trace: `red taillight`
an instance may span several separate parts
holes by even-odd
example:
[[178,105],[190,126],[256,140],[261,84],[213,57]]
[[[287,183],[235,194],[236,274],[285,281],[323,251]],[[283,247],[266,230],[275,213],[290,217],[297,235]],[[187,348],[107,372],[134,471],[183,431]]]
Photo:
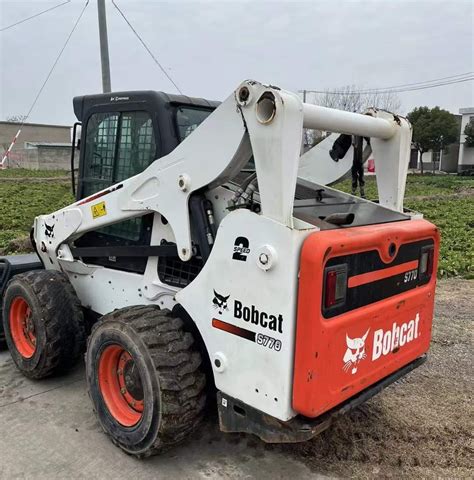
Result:
[[326,309],[342,304],[345,301],[347,284],[347,270],[345,266],[339,266],[337,267],[330,267],[325,270],[324,300],[324,305]]
[[433,271],[434,259],[434,247],[430,246],[431,247],[423,248],[421,253],[419,265],[419,277],[430,277]]

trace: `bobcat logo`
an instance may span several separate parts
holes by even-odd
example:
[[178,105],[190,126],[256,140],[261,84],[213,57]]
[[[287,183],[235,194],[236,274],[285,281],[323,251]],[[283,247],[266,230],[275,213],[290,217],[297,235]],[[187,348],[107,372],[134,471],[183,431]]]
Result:
[[44,223],[45,227],[45,236],[49,237],[54,238],[54,230],[55,224],[54,224],[51,226],[47,225],[49,224]]
[[219,314],[222,315],[224,309],[225,310],[229,310],[227,303],[228,299],[229,299],[230,295],[226,296],[221,295],[214,290],[214,294],[213,303],[214,308],[218,309]]
[[344,355],[343,360],[344,364],[342,369],[347,373],[351,368],[351,374],[356,374],[359,362],[367,357],[365,350],[365,341],[367,338],[370,329],[368,329],[366,333],[360,338],[350,338],[346,333],[346,341],[347,349]]

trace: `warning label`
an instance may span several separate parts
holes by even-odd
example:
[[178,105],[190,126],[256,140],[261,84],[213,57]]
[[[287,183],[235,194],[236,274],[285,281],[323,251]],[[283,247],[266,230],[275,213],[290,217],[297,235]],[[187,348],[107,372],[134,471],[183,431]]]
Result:
[[101,202],[91,206],[91,209],[92,215],[94,219],[103,216],[107,215],[106,207],[105,202]]

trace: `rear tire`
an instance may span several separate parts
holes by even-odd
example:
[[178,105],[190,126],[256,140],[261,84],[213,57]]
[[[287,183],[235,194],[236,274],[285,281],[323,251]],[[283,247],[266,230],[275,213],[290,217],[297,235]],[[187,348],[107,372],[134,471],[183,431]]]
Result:
[[85,346],[85,334],[83,314],[79,300],[67,277],[62,272],[41,270],[16,275],[8,284],[4,295],[3,308],[3,325],[6,341],[12,357],[19,370],[29,378],[40,379],[68,369],[78,361]]
[[205,376],[201,369],[201,355],[194,347],[194,340],[190,332],[184,332],[182,320],[173,316],[169,310],[160,310],[156,305],[127,307],[106,315],[95,325],[89,338],[86,356],[86,373],[89,395],[101,426],[115,444],[129,454],[139,457],[145,457],[157,454],[182,441],[190,434],[201,420],[206,400],[205,391]]

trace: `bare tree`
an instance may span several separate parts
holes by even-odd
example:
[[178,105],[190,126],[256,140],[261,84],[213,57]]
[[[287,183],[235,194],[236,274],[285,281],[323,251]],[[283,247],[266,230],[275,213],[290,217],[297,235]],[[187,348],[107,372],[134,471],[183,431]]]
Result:
[[332,108],[353,112],[361,112],[364,108],[364,99],[361,94],[356,90],[358,90],[355,85],[347,85],[332,91],[328,90],[323,93],[316,94],[315,103],[322,106]]
[[380,92],[375,91],[364,93],[360,88],[355,85],[347,85],[334,90],[328,90],[323,93],[316,94],[314,103],[323,106],[348,111],[360,113],[371,107],[374,107],[394,112],[400,109],[401,103],[400,99],[395,93],[390,91]]
[[400,110],[401,106],[401,101],[397,94],[390,91],[385,92],[373,93],[369,95],[365,95],[365,104],[364,109],[368,108],[373,107],[389,111],[395,113]]
[[22,123],[27,119],[27,116],[25,115],[11,115],[6,117],[6,121],[8,122],[21,124]]
[[[396,93],[390,91],[380,92],[372,92],[364,93],[361,88],[354,84],[347,85],[320,93],[316,93],[307,97],[307,102],[326,107],[353,112],[362,113],[371,107],[373,107],[393,112],[398,112],[402,104]],[[311,148],[325,138],[324,132],[308,129],[304,129],[304,148],[307,149]]]

